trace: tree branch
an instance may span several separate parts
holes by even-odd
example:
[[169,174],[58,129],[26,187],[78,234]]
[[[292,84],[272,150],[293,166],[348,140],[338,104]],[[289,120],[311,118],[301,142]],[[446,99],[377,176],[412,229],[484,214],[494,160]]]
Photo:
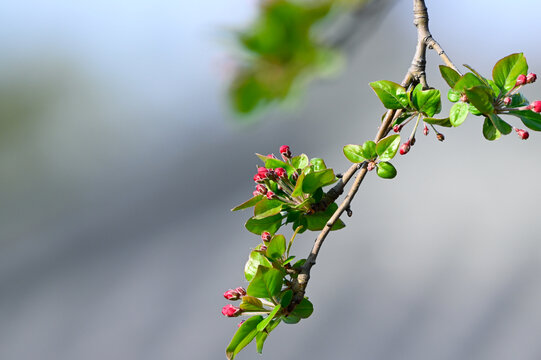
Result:
[[[354,164],[345,172],[342,178],[325,196],[323,202],[327,206],[339,197],[343,192],[345,186],[355,173],[359,171],[352,186],[344,199],[318,236],[315,241],[310,253],[300,271],[297,278],[292,281],[293,298],[288,308],[289,313],[304,298],[306,287],[310,278],[310,272],[315,263],[322,245],[333,226],[343,213],[350,205],[367,173],[367,162],[360,164]],[[460,73],[441,47],[433,38],[428,27],[429,18],[424,0],[413,0],[414,25],[417,29],[418,40],[415,53],[406,75],[401,84],[405,89],[420,82],[423,87],[427,87],[425,70],[426,64],[426,48],[434,49],[444,62],[448,66]],[[394,119],[399,116],[402,110],[388,110],[375,138],[375,143],[387,135],[391,129],[391,125]]]

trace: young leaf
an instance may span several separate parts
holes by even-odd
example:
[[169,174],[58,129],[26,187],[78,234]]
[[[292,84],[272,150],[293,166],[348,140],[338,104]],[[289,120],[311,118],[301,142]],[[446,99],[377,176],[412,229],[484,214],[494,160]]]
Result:
[[453,105],[450,111],[450,115],[449,120],[454,127],[457,127],[462,124],[465,120],[469,112],[469,104],[461,102],[458,102]]
[[281,305],[279,304],[274,307],[274,308],[264,320],[260,322],[257,326],[257,330],[259,331],[263,331],[273,318],[281,309]]
[[475,86],[486,86],[482,80],[472,73],[466,73],[466,74],[462,76],[453,89],[454,90],[460,93],[464,93],[466,89],[471,88]]
[[283,205],[282,201],[274,199],[271,200],[264,198],[255,205],[254,210],[254,215],[253,219],[259,220],[264,218],[278,214],[282,209]]
[[265,197],[262,195],[258,195],[254,197],[235,207],[236,208],[231,209],[231,211],[236,211],[248,208],[254,206],[261,200]]
[[511,102],[508,107],[510,108],[514,108],[522,106],[527,105],[528,101],[521,93],[517,93],[511,96]]
[[499,139],[501,136],[501,134],[496,128],[488,117],[485,117],[485,119],[483,125],[483,134],[486,139],[491,141]]
[[418,84],[413,91],[411,95],[411,102],[412,106],[420,112],[424,114],[429,117],[433,116],[441,111],[441,96],[440,91],[435,89],[422,90],[422,84]]
[[258,298],[251,296],[246,295],[242,297],[242,301],[240,305],[239,306],[242,310],[247,311],[264,311],[263,304]]
[[244,271],[246,280],[251,281],[255,275],[259,266],[262,266],[272,268],[271,262],[263,255],[257,251],[252,251],[249,256],[249,258],[245,265]]
[[452,127],[452,125],[450,121],[450,118],[436,119],[438,118],[423,118],[423,121],[429,124],[441,126],[446,127]]
[[505,135],[509,134],[512,130],[512,127],[506,122],[502,119],[496,114],[489,114],[488,116],[498,131]]
[[461,93],[452,89],[450,89],[447,96],[448,100],[452,102],[456,102],[460,100],[461,96]]
[[246,291],[248,295],[260,298],[265,298],[270,299],[275,296],[279,293],[281,289],[283,276],[281,271],[272,268],[268,268],[263,266],[259,266],[256,273],[254,277],[251,281]]
[[271,240],[267,248],[267,249],[266,253],[269,258],[274,260],[282,257],[286,250],[286,241],[284,236],[282,235],[275,235]]
[[520,118],[524,125],[530,129],[536,131],[541,131],[541,114],[534,112],[530,110],[510,110],[509,114]]
[[307,155],[303,154],[296,156],[291,159],[291,165],[296,169],[303,169],[310,164],[310,162]]
[[350,161],[354,163],[361,163],[367,160],[363,156],[362,146],[360,145],[348,144],[350,145],[345,145],[343,149],[343,152],[346,158]]
[[402,86],[396,83],[390,81],[384,80],[373,82],[370,85],[380,99],[386,109],[396,109],[407,108],[408,102],[406,91]]
[[488,87],[484,86],[477,86],[464,90],[469,100],[482,114],[487,115],[493,113],[494,110],[493,101],[494,100],[491,93],[491,91]]
[[308,318],[313,312],[313,304],[306,298],[304,298],[295,308],[291,313],[290,315],[299,317],[300,318],[305,319],[303,318]]
[[294,190],[292,193],[292,197],[293,195],[294,197],[302,195],[302,190],[303,182],[306,175],[303,171],[299,176],[296,182]]
[[485,85],[490,87],[489,81],[486,79],[478,72],[473,68],[470,66],[466,64],[463,64],[463,66],[465,66],[467,68],[481,80]]
[[233,360],[236,355],[247,345],[254,339],[257,333],[257,326],[264,318],[259,315],[248,318],[239,328],[233,337],[230,343],[226,349],[226,355],[229,360]]
[[397,170],[396,169],[391,163],[387,162],[381,162],[377,164],[377,169],[376,171],[378,176],[385,179],[390,179],[394,178],[397,174]]
[[302,187],[302,191],[305,193],[310,194],[314,193],[318,188],[334,183],[337,180],[332,169],[324,169],[326,170],[315,171],[310,173],[305,176]]
[[255,234],[260,235],[262,232],[267,231],[271,233],[275,233],[280,228],[283,217],[279,214],[274,215],[260,219],[254,219],[253,217],[248,220],[245,225],[246,229],[251,232]]
[[395,156],[398,149],[400,145],[400,135],[395,134],[386,137],[382,139],[377,143],[376,148],[376,152],[379,157],[379,161],[387,161],[391,159]]
[[377,155],[376,148],[376,143],[373,141],[367,141],[362,145],[361,150],[361,152],[362,156],[368,160],[374,159]]
[[256,343],[257,351],[260,355],[262,353],[264,344],[269,334],[265,331],[261,332],[258,332],[256,335]]
[[455,88],[454,87],[456,83],[460,78],[460,74],[453,69],[449,67],[444,65],[439,65],[440,72],[443,78],[451,88]]
[[507,56],[498,61],[495,65],[493,69],[492,75],[494,81],[497,86],[507,92],[513,88],[516,82],[518,76],[522,74],[526,75],[528,70],[528,66],[525,58],[522,53],[516,53]]
[[[315,214],[304,216],[305,217],[308,230],[315,231],[319,231],[323,229],[327,223],[330,218],[338,208],[338,206],[335,202],[327,207],[327,209],[323,212],[316,212]],[[339,219],[338,219],[330,230],[338,230],[344,228],[345,224]]]
[[314,171],[323,170],[327,169],[326,165],[323,159],[319,158],[313,158],[310,160],[310,164],[313,166],[314,170]]

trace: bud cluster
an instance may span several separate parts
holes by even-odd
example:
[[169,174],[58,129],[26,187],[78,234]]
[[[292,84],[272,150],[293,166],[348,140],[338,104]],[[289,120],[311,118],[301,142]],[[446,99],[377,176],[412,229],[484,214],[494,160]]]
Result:
[[[242,298],[242,297],[246,295],[246,291],[243,287],[239,287],[235,289],[230,289],[226,291],[223,295],[225,299],[232,301],[238,300]],[[242,314],[242,310],[238,307],[234,306],[230,304],[226,304],[222,309],[222,315],[229,317],[234,317],[238,316]]]

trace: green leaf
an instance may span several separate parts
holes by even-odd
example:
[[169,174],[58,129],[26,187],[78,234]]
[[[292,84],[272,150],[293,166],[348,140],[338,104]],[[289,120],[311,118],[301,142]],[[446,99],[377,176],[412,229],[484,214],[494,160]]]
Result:
[[373,141],[367,141],[362,145],[361,149],[361,153],[363,157],[369,160],[375,159],[377,155],[376,148],[376,143]]
[[247,295],[242,297],[242,301],[240,305],[239,306],[242,310],[247,311],[264,311],[263,305],[261,301],[257,298],[252,296]]
[[482,114],[487,115],[493,113],[494,110],[493,101],[494,100],[491,93],[491,91],[488,87],[484,86],[477,86],[464,90],[469,100]]
[[502,119],[496,114],[489,114],[488,116],[498,131],[505,135],[509,134],[512,130],[512,127],[506,122]]
[[527,105],[528,101],[521,93],[518,93],[511,96],[511,102],[508,107],[513,108],[514,108],[522,106]]
[[460,74],[453,69],[449,67],[444,65],[439,65],[440,72],[443,78],[451,88],[455,88],[454,87],[456,83],[460,78]]
[[226,355],[229,360],[233,360],[236,355],[246,346],[253,340],[258,332],[257,330],[257,326],[264,318],[259,315],[248,318],[239,328],[233,337],[230,343],[226,349]]
[[296,316],[302,319],[307,318],[313,313],[313,304],[306,298],[304,298],[295,308],[291,313],[290,315]]
[[[314,231],[318,231],[323,229],[327,223],[330,218],[338,208],[338,204],[334,203],[329,205],[324,212],[317,212],[314,214],[305,216],[306,221],[308,230]],[[346,226],[339,218],[333,226],[331,230],[338,230]]]
[[294,171],[295,173],[296,169],[290,165],[278,159],[272,158],[266,158],[265,163],[265,167],[269,169],[284,168],[286,171],[288,175],[291,175]]
[[457,127],[462,124],[465,120],[469,112],[469,104],[461,102],[458,102],[453,105],[450,111],[450,115],[449,120],[454,127]]
[[253,219],[259,220],[264,218],[278,214],[282,210],[283,202],[279,200],[273,199],[271,200],[264,198],[255,205],[254,210],[254,215]]
[[408,102],[406,91],[402,86],[396,83],[390,81],[384,80],[373,82],[370,85],[380,99],[386,109],[396,109],[407,108]]
[[463,66],[464,66],[470,70],[475,75],[487,86],[490,87],[489,81],[486,79],[478,72],[473,68],[470,66],[466,64],[463,64]]
[[520,118],[524,125],[530,129],[536,131],[541,131],[541,114],[534,112],[530,110],[513,110],[508,112],[509,114]]
[[254,297],[270,299],[277,295],[281,289],[283,276],[281,271],[272,268],[268,268],[263,266],[259,266],[256,273],[254,277],[251,281],[247,289],[247,295],[254,296]]
[[460,100],[461,96],[461,93],[452,89],[450,89],[447,96],[448,100],[452,102],[456,102]]
[[313,166],[314,170],[314,171],[323,170],[327,169],[326,165],[323,159],[319,158],[313,158],[310,160],[310,164]]
[[472,115],[479,116],[483,114],[473,105],[473,104],[469,104],[469,111]]
[[387,161],[393,158],[396,154],[400,145],[400,135],[396,134],[385,137],[377,143],[376,148],[376,152],[379,157],[379,161]]
[[498,61],[495,65],[493,69],[492,75],[494,81],[497,86],[507,92],[513,88],[516,82],[518,76],[522,74],[526,75],[528,70],[528,66],[525,58],[522,53],[516,53],[507,56]]
[[346,158],[350,161],[354,163],[361,163],[367,160],[363,157],[362,145],[347,144],[349,145],[344,146],[343,151]]
[[267,249],[266,253],[268,257],[274,260],[282,257],[286,250],[286,240],[284,236],[282,235],[275,235],[271,240],[267,248]]
[[267,217],[260,219],[249,218],[245,225],[247,230],[255,234],[260,235],[262,232],[267,231],[271,233],[275,233],[280,228],[281,224],[283,218],[281,214],[275,214],[277,215]]
[[264,344],[269,334],[265,331],[261,332],[258,332],[256,335],[256,343],[257,351],[260,355],[262,353]]
[[472,73],[466,73],[466,74],[462,76],[453,89],[454,90],[460,93],[464,93],[466,88],[467,89],[477,86],[486,86],[483,81],[478,77]]
[[411,105],[420,112],[424,114],[429,117],[433,116],[441,111],[441,95],[439,90],[435,89],[431,89],[423,90],[422,84],[418,84],[413,91],[411,97]]
[[499,139],[501,136],[501,134],[496,128],[488,117],[485,117],[485,119],[483,125],[483,134],[486,139],[491,141]]
[[308,156],[305,154],[301,154],[297,156],[296,156],[291,159],[291,162],[292,166],[296,169],[301,169],[301,170],[308,166],[310,162]]
[[282,317],[282,320],[287,324],[294,324],[298,323],[301,319],[300,317],[292,315],[290,315],[288,316]]
[[236,211],[248,208],[253,206],[257,203],[262,199],[265,197],[262,195],[258,195],[254,197],[239,205],[232,209],[230,210],[232,211]]
[[312,172],[306,175],[303,182],[302,186],[302,190],[304,193],[311,194],[315,192],[319,188],[333,183],[337,180],[332,169],[326,169]]
[[[252,251],[249,256],[249,258],[245,265],[244,271],[246,280],[251,281],[255,275],[259,266],[263,266],[265,267],[272,268],[271,262],[263,255],[257,251]],[[260,248],[261,244],[260,243],[256,249]]]
[[287,289],[282,295],[280,302],[282,308],[286,308],[290,303],[292,299],[293,295],[293,293],[291,289]]
[[294,190],[292,193],[292,196],[295,197],[302,195],[302,189],[303,183],[305,176],[306,176],[304,172],[300,174],[296,182]]
[[381,162],[377,164],[377,169],[376,171],[378,176],[385,179],[390,179],[394,178],[397,174],[397,170],[396,169],[391,163],[387,162]]
[[450,118],[436,119],[438,118],[423,118],[423,121],[429,124],[441,126],[446,127],[452,127],[452,125],[450,121]]
[[260,322],[257,326],[257,330],[259,331],[263,331],[273,318],[281,309],[281,305],[279,304],[274,307],[274,308],[264,320]]
[[282,265],[285,265],[289,263],[296,258],[294,257],[296,256],[289,256],[283,263]]

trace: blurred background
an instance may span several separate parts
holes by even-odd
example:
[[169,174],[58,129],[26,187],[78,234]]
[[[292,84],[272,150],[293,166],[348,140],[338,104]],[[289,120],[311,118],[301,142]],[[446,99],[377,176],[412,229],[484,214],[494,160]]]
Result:
[[[261,108],[254,115],[239,117],[231,105],[230,89],[242,54],[231,33],[251,25],[259,12],[257,0],[203,1],[19,1],[0,4],[0,360],[127,359],[221,359],[239,319],[225,319],[220,313],[225,289],[245,285],[242,268],[250,250],[260,239],[243,228],[248,212],[231,213],[229,209],[251,196],[256,153],[277,153],[279,145],[289,144],[294,152],[320,157],[339,172],[349,166],[341,151],[343,145],[373,138],[383,109],[367,84],[380,78],[401,82],[412,57],[416,39],[409,0],[383,1],[370,5],[351,22],[347,14],[329,28],[342,53],[329,67],[333,75],[313,80],[282,106]],[[528,142],[512,134],[493,143],[483,139],[480,120],[471,116],[460,128],[444,130],[446,141],[440,144],[433,136],[421,137],[409,155],[396,160],[399,176],[392,182],[369,176],[353,205],[354,217],[345,219],[347,227],[327,239],[307,292],[315,307],[314,316],[294,326],[281,325],[267,340],[262,358],[363,359],[541,359],[541,247],[539,215],[541,135],[532,132]],[[541,3],[534,1],[428,1],[432,33],[457,64],[467,63],[488,76],[495,62],[510,53],[524,51],[532,71],[541,73],[541,51],[539,43]],[[440,60],[430,52],[427,79],[432,86],[447,90],[437,71]],[[316,235],[307,232],[297,239],[293,253],[305,257]],[[524,90],[530,100],[541,99],[539,84]],[[252,344],[237,357],[250,360],[257,356]]]

